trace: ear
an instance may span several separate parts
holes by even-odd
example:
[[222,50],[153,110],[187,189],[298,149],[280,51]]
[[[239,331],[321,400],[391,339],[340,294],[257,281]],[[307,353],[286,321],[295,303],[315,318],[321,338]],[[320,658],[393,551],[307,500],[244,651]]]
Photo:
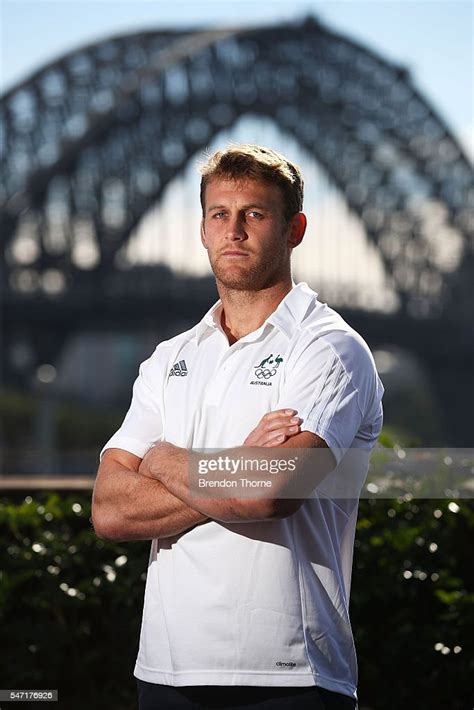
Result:
[[306,229],[307,223],[307,219],[305,213],[299,212],[290,219],[289,226],[289,230],[287,242],[290,248],[294,248],[300,244],[304,236]]
[[204,226],[204,219],[201,219],[200,228],[200,233],[201,241],[205,249],[209,248],[207,246],[205,233]]

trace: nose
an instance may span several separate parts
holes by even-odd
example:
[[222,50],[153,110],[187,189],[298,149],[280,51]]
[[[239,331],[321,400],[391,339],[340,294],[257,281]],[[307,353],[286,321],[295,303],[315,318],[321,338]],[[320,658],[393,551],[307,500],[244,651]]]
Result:
[[244,220],[240,214],[237,214],[230,216],[227,223],[226,238],[231,241],[242,241],[247,239],[247,235],[245,231],[245,225]]

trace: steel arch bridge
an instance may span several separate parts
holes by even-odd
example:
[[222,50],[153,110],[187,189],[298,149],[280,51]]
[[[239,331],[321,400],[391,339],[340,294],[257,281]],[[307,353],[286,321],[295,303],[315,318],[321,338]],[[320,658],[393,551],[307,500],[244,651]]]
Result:
[[[190,158],[207,146],[214,136],[247,114],[270,118],[316,160],[364,225],[367,237],[377,248],[401,307],[391,318],[351,314],[368,336],[372,328],[386,342],[401,341],[427,358],[427,349],[432,350],[431,370],[444,385],[445,395],[452,393],[454,369],[472,381],[474,302],[472,298],[474,181],[471,164],[443,121],[415,88],[407,71],[309,18],[302,23],[246,29],[235,28],[198,31],[152,31],[119,36],[74,51],[45,66],[4,95],[0,102],[0,211],[2,247],[0,261],[2,325],[5,344],[3,368],[7,380],[19,379],[11,355],[17,342],[32,337],[37,362],[51,361],[66,338],[83,324],[135,323],[137,307],[144,317],[156,316],[157,304],[194,312],[209,299],[209,280],[189,280],[181,286],[166,268],[118,270],[117,255],[144,214],[159,201],[166,186],[183,171]],[[449,343],[439,344],[439,333],[449,329]]]

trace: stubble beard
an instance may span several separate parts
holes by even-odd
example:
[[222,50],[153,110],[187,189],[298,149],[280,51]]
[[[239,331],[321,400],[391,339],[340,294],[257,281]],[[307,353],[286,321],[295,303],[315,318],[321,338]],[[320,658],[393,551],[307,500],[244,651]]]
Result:
[[227,290],[244,291],[259,291],[270,287],[278,283],[283,279],[286,272],[284,259],[280,258],[278,262],[273,259],[266,259],[258,264],[244,266],[231,268],[222,265],[219,258],[214,259],[209,256],[211,267],[217,282],[220,286]]

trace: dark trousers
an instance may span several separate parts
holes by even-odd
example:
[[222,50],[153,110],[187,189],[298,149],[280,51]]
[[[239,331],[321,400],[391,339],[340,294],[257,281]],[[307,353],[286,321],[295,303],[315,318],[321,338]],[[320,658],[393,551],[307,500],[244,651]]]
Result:
[[205,686],[193,686],[177,687],[150,683],[137,679],[139,710],[209,710],[213,709],[244,710],[357,710],[357,703],[352,697],[314,686],[304,687]]

